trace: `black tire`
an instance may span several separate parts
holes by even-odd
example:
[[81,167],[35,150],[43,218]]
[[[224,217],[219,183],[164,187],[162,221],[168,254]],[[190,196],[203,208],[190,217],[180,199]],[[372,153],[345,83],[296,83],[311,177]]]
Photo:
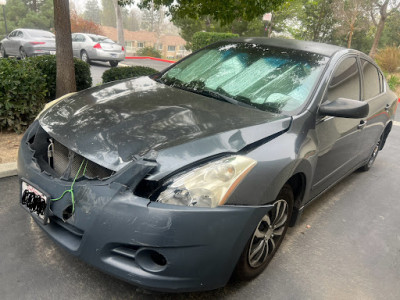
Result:
[[26,59],[28,57],[24,48],[22,47],[21,46],[19,50],[20,56],[19,54],[20,59]]
[[4,47],[2,46],[4,45],[0,45],[0,56],[3,58],[8,58],[8,55],[7,55]]
[[117,61],[109,61],[110,66],[113,67],[117,67],[119,62]]
[[81,60],[89,64],[91,63],[89,62],[91,62],[89,57],[86,51],[84,50],[82,50],[80,56]]
[[[240,257],[233,275],[233,279],[246,280],[251,279],[259,275],[267,266],[272,259],[281,244],[289,225],[293,209],[294,198],[292,189],[290,185],[285,184],[279,193],[274,203],[274,208],[270,211],[261,219],[252,235],[249,239]],[[286,207],[282,208],[286,211],[286,219],[284,220],[280,218],[279,210],[283,203],[286,203]],[[262,244],[266,245],[257,252],[256,251]],[[258,263],[255,259],[259,256]],[[274,216],[279,218],[272,220]],[[265,219],[269,219],[269,222]]]
[[380,150],[380,145],[382,141],[382,136],[375,145],[371,154],[369,158],[369,159],[366,164],[359,168],[360,171],[365,172],[370,170],[373,165]]

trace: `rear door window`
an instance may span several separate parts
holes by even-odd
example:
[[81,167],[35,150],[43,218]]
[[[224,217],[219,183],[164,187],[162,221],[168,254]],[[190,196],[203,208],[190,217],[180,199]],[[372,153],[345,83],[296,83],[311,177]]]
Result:
[[363,87],[364,93],[363,98],[366,100],[374,97],[380,94],[382,90],[382,85],[379,70],[371,63],[363,59],[361,59],[361,64],[364,77],[363,82],[364,89]]

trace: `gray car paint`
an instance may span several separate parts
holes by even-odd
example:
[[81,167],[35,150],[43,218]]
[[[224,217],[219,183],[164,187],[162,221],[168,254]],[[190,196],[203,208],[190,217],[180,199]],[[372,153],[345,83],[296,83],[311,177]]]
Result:
[[[91,127],[81,115],[89,118],[93,102],[101,105],[103,97],[106,106],[113,107],[112,102],[135,106],[131,103],[153,104],[146,112],[149,116],[161,116],[154,113],[163,96],[170,101],[169,113],[184,112],[190,117],[180,119],[181,123],[162,122],[166,129],[141,128],[151,134],[166,134],[161,145],[149,143],[124,156],[113,146],[110,166],[119,172],[104,181],[78,180],[76,187],[78,198],[76,213],[65,222],[61,222],[62,212],[70,203],[67,199],[51,204],[55,219],[47,225],[40,225],[49,235],[73,254],[107,272],[140,286],[163,291],[207,290],[222,286],[227,282],[243,248],[261,217],[268,211],[283,185],[294,178],[301,183],[295,190],[294,220],[306,205],[347,174],[366,163],[375,144],[386,128],[390,128],[397,105],[396,97],[385,84],[384,94],[367,100],[370,108],[369,116],[361,119],[347,119],[321,116],[318,111],[330,78],[338,63],[347,55],[369,59],[361,53],[328,45],[260,39],[241,39],[236,42],[261,43],[311,51],[329,56],[330,60],[302,112],[292,116],[273,115],[232,105],[179,90],[173,90],[143,78],[112,83],[104,87],[103,96],[101,87],[81,92],[49,109],[40,119],[40,123],[47,132],[83,155],[105,166],[109,140],[103,139],[103,144],[90,138],[90,134],[109,130],[101,126]],[[256,160],[257,164],[232,194],[225,206],[209,209],[164,205],[136,195],[133,191],[142,178],[161,184],[170,176],[223,155],[243,154]],[[39,171],[27,143],[39,124],[35,122],[24,137],[19,151],[18,170],[20,178],[26,178],[44,189],[55,198],[71,184]],[[110,118],[99,125],[112,124],[122,146],[125,140],[134,140],[127,133],[134,122],[124,127],[123,117],[110,110]],[[148,249],[161,252],[167,258],[168,266],[161,270],[150,270],[145,265],[145,254]],[[354,157],[349,164],[321,164],[322,155],[331,153],[330,159],[341,158],[335,152],[353,149]],[[330,127],[328,131],[323,128],[327,122],[339,122],[343,127],[354,128],[365,119],[368,125],[364,128],[345,131]],[[174,131],[168,132],[168,125],[184,133],[196,129],[199,134],[182,140]],[[329,175],[316,183],[314,177],[317,168],[330,168]],[[134,94],[121,88],[129,83],[134,85],[140,82],[148,82]],[[133,252],[122,254],[114,250],[119,247],[127,247]],[[208,122],[206,127],[194,121]],[[77,125],[69,123],[70,120],[79,121]],[[210,117],[206,118],[203,113],[206,109]],[[205,108],[197,102],[210,104]],[[101,149],[98,156],[91,152]],[[135,158],[124,162],[132,154]],[[98,99],[93,97],[92,93],[98,93]],[[140,153],[147,153],[147,157],[141,157]],[[232,123],[236,113],[237,123]],[[153,148],[159,152],[153,156]],[[68,131],[79,129],[73,134]],[[225,125],[225,118],[231,122]]]
[[[6,55],[15,56],[20,56],[20,49],[23,48],[28,56],[41,55],[48,55],[52,51],[56,52],[55,38],[41,38],[33,37],[29,35],[29,30],[33,29],[16,29],[10,33],[7,37],[0,41],[0,45],[2,45],[6,51]],[[22,32],[24,36],[22,38],[18,37],[10,37],[11,34],[17,31]],[[29,42],[45,42],[45,45],[33,45]],[[40,53],[35,53],[35,50],[40,50]]]

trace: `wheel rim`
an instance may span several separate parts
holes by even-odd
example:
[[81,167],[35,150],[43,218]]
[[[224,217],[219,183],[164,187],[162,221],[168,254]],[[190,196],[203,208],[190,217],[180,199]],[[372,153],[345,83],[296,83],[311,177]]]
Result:
[[369,161],[368,162],[368,168],[371,167],[375,160],[378,154],[379,150],[379,146],[380,142],[378,142],[375,147],[372,153]]
[[4,59],[5,55],[5,51],[3,46],[1,46],[0,49],[0,53],[1,57],[3,57]]
[[84,62],[87,62],[88,58],[87,54],[85,53],[87,52],[83,52],[81,58]]
[[22,48],[20,51],[21,59],[25,59],[26,58],[26,54],[24,50]]
[[274,208],[265,215],[259,223],[252,237],[248,253],[248,262],[251,267],[256,268],[263,264],[268,258],[272,256],[285,231],[286,225],[288,218],[288,204],[284,199],[278,200],[274,203]]

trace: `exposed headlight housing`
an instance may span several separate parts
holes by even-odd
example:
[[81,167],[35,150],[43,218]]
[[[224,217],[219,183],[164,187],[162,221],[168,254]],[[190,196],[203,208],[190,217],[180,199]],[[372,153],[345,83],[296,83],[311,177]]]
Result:
[[215,161],[211,162],[174,178],[166,184],[166,188],[158,197],[156,201],[167,204],[178,205],[202,207],[215,207],[224,204],[228,198],[238,185],[258,162],[250,158],[242,156],[231,156]]

